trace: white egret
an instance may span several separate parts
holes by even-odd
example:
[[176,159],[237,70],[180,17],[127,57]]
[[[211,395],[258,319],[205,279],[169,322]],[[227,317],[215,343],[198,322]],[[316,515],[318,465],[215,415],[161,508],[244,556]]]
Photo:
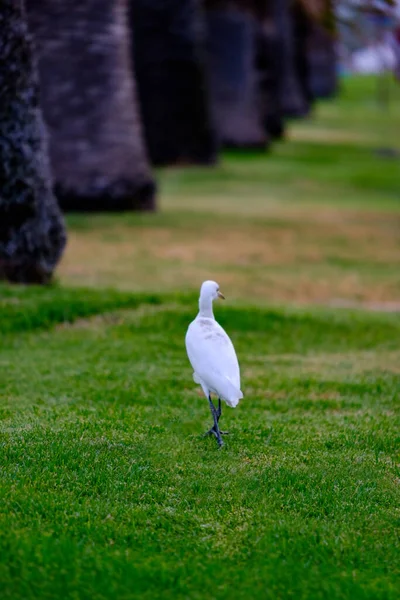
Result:
[[[227,432],[221,432],[218,425],[221,414],[221,398],[230,407],[236,407],[243,395],[240,388],[240,373],[238,361],[234,347],[229,337],[222,327],[216,322],[213,312],[213,300],[224,297],[220,291],[217,283],[213,281],[205,281],[201,286],[199,302],[199,313],[193,322],[189,325],[185,340],[188,357],[194,370],[193,376],[194,382],[200,384],[209,403],[214,422],[213,426],[207,433],[215,436],[220,447],[224,444],[220,435]],[[211,392],[218,396],[218,410],[214,405],[211,398]]]

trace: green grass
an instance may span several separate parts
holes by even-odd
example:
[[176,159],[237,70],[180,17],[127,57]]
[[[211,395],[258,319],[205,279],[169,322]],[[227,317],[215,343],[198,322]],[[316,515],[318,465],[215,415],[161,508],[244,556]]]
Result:
[[[269,155],[227,153],[217,169],[167,170],[159,173],[161,211],[156,215],[69,215],[70,242],[57,284],[44,289],[0,286],[0,596],[6,600],[63,598],[73,600],[196,599],[397,600],[400,587],[400,317],[399,313],[400,185],[398,162],[377,159],[372,149],[383,143],[397,144],[394,125],[400,124],[399,108],[394,105],[389,115],[381,114],[371,101],[372,79],[348,80],[341,99],[319,105],[313,120],[292,125],[287,142],[274,146]],[[223,409],[222,426],[230,431],[223,449],[201,434],[212,424],[207,402],[197,390],[184,349],[184,334],[197,309],[198,284],[209,276],[218,280],[228,300],[216,307],[216,317],[232,337],[240,359],[244,399],[235,410]],[[338,303],[375,310],[333,308]]]
[[[200,437],[211,422],[206,400],[196,393],[183,347],[183,334],[195,311],[196,297],[147,299],[115,293],[112,297],[84,290],[25,290],[23,303],[29,314],[35,305],[35,318],[28,319],[22,332],[20,317],[2,311],[0,327],[8,332],[1,345],[0,360],[2,375],[1,406],[0,577],[4,598],[231,598],[397,598],[399,578],[399,406],[400,320],[397,315],[362,312],[255,308],[250,306],[218,307],[217,317],[231,334],[241,361],[245,399],[236,410],[225,409],[222,422],[232,432],[221,452],[212,439]],[[6,309],[13,297],[21,301],[21,292],[7,290]],[[49,321],[48,294],[52,292],[55,308]],[[82,314],[103,314],[82,320]],[[111,306],[124,308],[109,313]]]
[[376,103],[375,78],[361,77],[341,80],[342,94],[333,102],[321,102],[314,108],[310,118],[294,122],[289,126],[285,141],[273,145],[267,159],[262,152],[226,153],[219,168],[211,171],[199,168],[163,171],[160,175],[163,207],[165,211],[180,209],[199,211],[206,209],[218,212],[268,218],[272,212],[278,211],[284,216],[294,209],[311,207],[317,211],[327,207],[369,210],[400,210],[400,177],[399,160],[380,158],[376,152],[381,148],[393,148],[400,152],[400,85],[394,80],[391,84],[391,102],[385,111]]

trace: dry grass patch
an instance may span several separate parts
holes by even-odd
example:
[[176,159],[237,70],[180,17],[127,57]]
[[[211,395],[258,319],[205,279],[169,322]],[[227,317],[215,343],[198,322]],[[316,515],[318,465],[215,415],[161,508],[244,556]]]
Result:
[[202,279],[218,277],[231,296],[244,297],[250,294],[261,300],[307,302],[335,302],[342,300],[373,303],[396,302],[400,296],[400,280],[397,267],[400,262],[400,216],[386,213],[363,213],[355,211],[339,211],[322,209],[274,213],[272,217],[261,221],[230,219],[226,222],[221,218],[202,220],[197,229],[195,215],[186,216],[187,228],[179,220],[179,226],[156,226],[128,227],[117,222],[106,228],[70,232],[69,245],[61,267],[61,278],[70,284],[113,286],[131,290],[163,290],[196,288]]
[[400,350],[387,351],[379,352],[366,350],[368,351],[353,351],[347,354],[339,353],[321,353],[305,356],[297,354],[280,354],[254,357],[246,356],[246,362],[251,363],[251,367],[245,367],[243,375],[249,379],[265,375],[266,371],[277,367],[281,370],[292,370],[294,374],[300,372],[305,375],[310,375],[318,373],[321,377],[328,375],[333,378],[339,378],[344,375],[353,374],[359,375],[368,373],[372,370],[395,374],[400,374]]
[[374,136],[352,130],[334,129],[326,127],[302,127],[301,124],[299,126],[291,128],[289,132],[289,139],[297,141],[310,141],[323,142],[324,144],[351,143],[367,143],[374,140]]

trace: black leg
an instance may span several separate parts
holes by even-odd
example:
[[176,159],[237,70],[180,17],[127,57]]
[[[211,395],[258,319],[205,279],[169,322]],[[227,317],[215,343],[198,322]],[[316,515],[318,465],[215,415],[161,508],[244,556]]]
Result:
[[216,409],[209,395],[209,399],[210,409],[214,420],[214,424],[212,428],[207,431],[205,435],[214,435],[216,438],[219,445],[220,446],[224,445],[222,440],[221,435],[228,435],[229,432],[221,431],[218,424],[222,411],[221,403],[221,399],[219,397],[218,409]]
[[223,443],[220,431],[218,425],[218,418],[219,420],[217,408],[215,408],[210,395],[209,397],[209,403],[211,412],[213,417],[214,423],[213,427],[206,433],[215,435],[217,442],[220,448],[223,444]]
[[[218,399],[218,403],[217,416],[218,424],[222,413],[221,399],[219,398]],[[229,435],[229,432],[220,430],[220,434],[223,435]]]
[[221,416],[222,412],[221,400],[222,399],[218,398],[218,402],[217,417],[219,423],[219,420]]

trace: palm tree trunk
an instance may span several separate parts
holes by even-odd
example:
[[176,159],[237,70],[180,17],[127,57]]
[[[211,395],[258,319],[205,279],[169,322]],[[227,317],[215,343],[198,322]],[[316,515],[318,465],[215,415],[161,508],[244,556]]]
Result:
[[300,88],[308,106],[311,106],[314,100],[310,85],[311,77],[309,56],[308,49],[308,41],[312,23],[310,16],[306,13],[303,6],[297,2],[291,7],[291,14],[293,26],[294,61],[297,78]]
[[332,27],[328,27],[329,21],[333,21],[332,11],[333,12],[332,2],[327,1],[326,6],[325,24],[310,19],[307,38],[307,55],[309,66],[309,86],[311,94],[314,99],[334,97],[338,90],[337,63],[335,47],[335,33]]
[[300,80],[298,69],[298,63],[296,63],[296,47],[295,28],[291,6],[291,0],[270,0],[273,4],[274,17],[278,27],[280,43],[281,72],[282,76],[281,89],[281,101],[284,114],[289,117],[302,117],[308,114],[310,107]]
[[56,185],[56,193],[64,210],[126,210],[133,209],[154,210],[155,187],[144,144],[131,62],[130,39],[127,18],[127,0],[68,0],[27,0],[29,21],[37,44],[44,117],[48,125],[50,137],[50,154]]
[[130,0],[131,26],[133,34],[133,49],[135,70],[146,139],[151,159],[154,164],[161,165],[180,163],[190,163],[209,164],[215,162],[217,149],[215,135],[211,122],[205,79],[202,17],[198,0]]
[[45,132],[39,105],[38,82],[32,54],[32,46],[26,23],[22,0],[2,0],[0,7],[0,165],[0,278],[19,283],[45,283],[49,281],[54,269],[62,254],[67,239],[62,216],[53,194],[45,138]]
[[269,137],[264,125],[260,84],[260,71],[263,67],[256,63],[259,58],[260,24],[254,2],[244,2],[240,0],[206,0],[207,54],[207,69],[214,122],[220,139],[225,146],[245,148],[265,148]]
[[281,59],[280,55],[281,47],[279,39],[278,30],[273,11],[271,2],[267,1],[263,3],[263,10],[259,10],[259,21],[257,42],[256,69],[258,74],[259,102],[263,124],[266,132],[273,139],[283,138],[285,125],[281,99]]

